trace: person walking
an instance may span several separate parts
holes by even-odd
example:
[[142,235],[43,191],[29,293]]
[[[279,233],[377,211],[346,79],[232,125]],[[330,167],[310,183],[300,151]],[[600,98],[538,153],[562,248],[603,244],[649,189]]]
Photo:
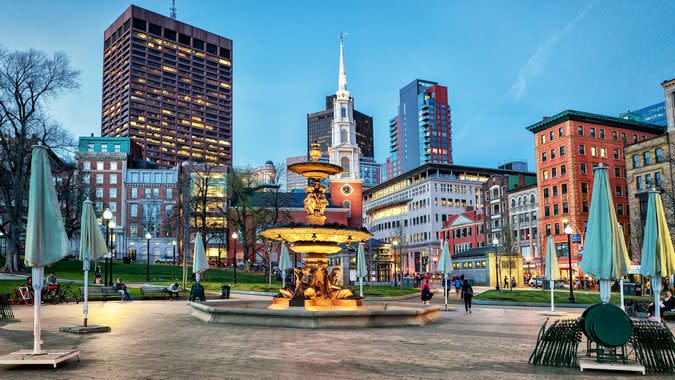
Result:
[[421,292],[421,300],[424,305],[428,304],[431,299],[433,295],[431,292],[430,284],[429,282],[430,278],[429,276],[425,276],[422,281],[420,286]]
[[463,280],[463,275],[460,277],[455,276],[454,281],[454,285],[457,299],[460,299],[461,297],[461,291]]
[[517,283],[515,277],[512,277],[511,282],[511,289],[517,287]]
[[94,272],[95,278],[95,284],[101,284],[101,269],[100,265],[97,265]]
[[471,285],[470,284],[468,279],[464,279],[462,287],[462,295],[464,299],[465,311],[467,313],[472,313],[471,306],[472,306],[471,302],[474,295],[474,293]]
[[503,289],[505,289],[509,287],[509,285],[508,276],[506,276],[505,275],[504,280],[503,284],[504,282]]

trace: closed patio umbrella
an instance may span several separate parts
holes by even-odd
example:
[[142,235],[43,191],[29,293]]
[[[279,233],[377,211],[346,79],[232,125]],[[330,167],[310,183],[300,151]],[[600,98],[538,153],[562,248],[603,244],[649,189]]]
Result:
[[607,167],[600,164],[594,171],[594,179],[591,203],[584,246],[584,252],[581,264],[581,269],[590,276],[599,280],[601,302],[608,303],[610,299],[611,282],[620,279],[627,274],[629,263],[627,250],[622,238],[613,203],[607,172]]
[[201,273],[209,269],[209,267],[203,242],[201,235],[198,231],[195,237],[193,256],[193,273],[195,273],[196,282],[199,282]]
[[447,291],[448,293],[447,284],[447,278],[452,270],[452,259],[449,250],[449,244],[446,240],[442,245],[441,255],[440,256],[437,265],[437,269],[442,272],[443,276],[444,301],[446,310],[448,304]]
[[[549,280],[551,301],[551,312],[555,312],[554,305],[554,282],[560,279],[560,274],[555,245],[554,241],[553,236],[549,235],[547,239],[545,263],[545,268],[544,279]],[[571,274],[571,267],[570,272]]]
[[662,277],[671,275],[675,273],[675,254],[660,194],[653,188],[648,195],[648,203],[647,214],[645,223],[640,272],[644,277],[651,277],[652,290],[654,295],[655,315],[660,317],[660,294]]
[[279,269],[282,274],[282,287],[285,288],[286,278],[286,271],[293,267],[293,263],[292,263],[286,243],[282,241],[279,262]]
[[365,256],[364,247],[364,243],[359,243],[357,253],[357,262],[356,275],[359,279],[360,297],[363,297],[363,278],[367,276],[368,272],[367,270]]
[[84,327],[87,327],[88,321],[88,273],[90,269],[90,261],[94,261],[103,256],[107,253],[106,243],[97,220],[91,201],[88,198],[83,205],[81,220],[80,237],[80,248],[79,259],[83,262],[84,280],[84,300],[83,298]]
[[33,147],[31,165],[31,171],[25,249],[25,265],[32,267],[32,281],[35,292],[34,313],[34,343],[33,354],[39,354],[45,353],[41,348],[41,296],[44,279],[44,267],[60,260],[68,254],[68,241],[55,190],[46,147],[39,145]]

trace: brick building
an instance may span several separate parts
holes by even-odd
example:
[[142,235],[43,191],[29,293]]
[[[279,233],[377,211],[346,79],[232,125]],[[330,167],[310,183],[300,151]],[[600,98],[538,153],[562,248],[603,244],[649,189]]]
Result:
[[501,243],[502,237],[502,228],[506,225],[510,224],[508,192],[515,189],[519,189],[530,185],[536,182],[536,175],[531,173],[519,173],[517,174],[500,174],[492,176],[482,185],[481,192],[486,239],[487,243],[491,244],[496,237]]
[[484,222],[484,216],[482,211],[470,210],[463,213],[455,215],[450,215],[447,221],[443,223],[443,227],[441,233],[443,240],[448,242],[451,256],[464,251],[474,248],[482,247],[485,245]]
[[[584,235],[588,218],[593,182],[593,168],[600,164],[608,167],[609,178],[618,220],[626,232],[630,231],[628,188],[623,148],[625,144],[639,142],[663,133],[663,127],[625,119],[571,110],[567,110],[527,127],[534,135],[538,181],[538,216],[539,246],[545,247],[545,237],[550,234],[554,237],[558,257],[567,256],[567,237],[564,233],[565,226],[569,223],[576,234]],[[583,241],[572,248],[573,262],[577,262],[581,259],[577,253],[582,252]],[[568,262],[566,258],[561,260],[561,269],[565,270],[563,262]]]

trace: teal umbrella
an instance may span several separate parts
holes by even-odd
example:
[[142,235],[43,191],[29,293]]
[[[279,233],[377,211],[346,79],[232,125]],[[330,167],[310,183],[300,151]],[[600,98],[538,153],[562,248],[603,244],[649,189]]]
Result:
[[[558,262],[556,253],[556,249],[554,241],[553,236],[549,235],[547,239],[547,242],[545,254],[545,268],[544,279],[549,280],[551,301],[551,312],[555,312],[554,305],[554,282],[560,279],[560,275]],[[571,274],[571,267],[570,272]]]
[[33,146],[31,168],[25,249],[25,265],[32,267],[32,281],[35,292],[34,313],[34,343],[33,354],[40,354],[44,352],[41,348],[41,296],[44,279],[44,266],[57,262],[68,254],[68,241],[55,190],[46,148],[41,145]]
[[200,232],[197,232],[194,243],[193,260],[193,272],[196,276],[196,282],[199,282],[201,273],[209,269],[209,267],[203,242]]
[[452,261],[451,256],[449,250],[449,244],[446,240],[442,245],[441,255],[440,256],[437,265],[437,270],[443,274],[443,282],[444,294],[445,308],[447,309],[448,302],[447,295],[448,290],[447,287],[447,277],[452,270]]
[[614,208],[609,181],[607,174],[607,167],[600,164],[594,171],[594,179],[590,210],[584,246],[584,252],[581,264],[581,269],[590,276],[599,280],[600,286],[600,297],[603,303],[608,303],[610,299],[610,289],[612,281],[620,279],[627,274],[630,262],[628,258],[627,249],[620,235],[621,233]]
[[107,253],[106,243],[97,220],[91,201],[88,198],[83,204],[81,219],[80,238],[80,248],[79,259],[83,262],[84,280],[84,296],[83,300],[84,320],[84,327],[87,327],[88,319],[88,273],[90,269],[90,261],[94,261],[103,256]]
[[281,246],[281,250],[279,260],[279,269],[282,274],[282,287],[285,288],[286,272],[289,269],[293,267],[293,263],[292,263],[288,249],[285,242],[282,242]]
[[360,242],[358,246],[357,257],[357,265],[356,274],[359,279],[360,295],[363,299],[363,278],[367,276],[368,274],[365,257],[364,248],[364,244]]
[[640,271],[641,275],[647,277],[651,277],[652,289],[654,295],[655,315],[660,316],[660,294],[662,277],[669,276],[675,273],[675,254],[660,194],[654,189],[648,194],[648,204],[644,232]]

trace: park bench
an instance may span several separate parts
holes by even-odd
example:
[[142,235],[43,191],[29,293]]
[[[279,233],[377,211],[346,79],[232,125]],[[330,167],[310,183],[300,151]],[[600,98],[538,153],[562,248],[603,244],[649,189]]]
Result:
[[[110,298],[114,298],[116,299],[121,297],[117,290],[113,287],[106,287],[90,286],[88,289],[88,295],[89,299],[95,298],[97,299],[106,300]],[[84,289],[81,287],[79,290],[80,295],[83,296],[84,294]]]
[[675,318],[675,310],[671,310],[669,311],[665,311],[663,314],[663,319],[668,320],[674,320]]
[[[144,286],[140,288],[141,294],[141,298],[144,299],[147,297],[151,298],[156,296],[161,297],[169,298],[169,292],[167,287],[152,286]],[[177,298],[184,298],[183,290],[180,286],[177,294]]]
[[0,293],[0,320],[5,320],[14,319],[14,317],[11,303],[9,299],[9,296],[5,296],[4,294]]

